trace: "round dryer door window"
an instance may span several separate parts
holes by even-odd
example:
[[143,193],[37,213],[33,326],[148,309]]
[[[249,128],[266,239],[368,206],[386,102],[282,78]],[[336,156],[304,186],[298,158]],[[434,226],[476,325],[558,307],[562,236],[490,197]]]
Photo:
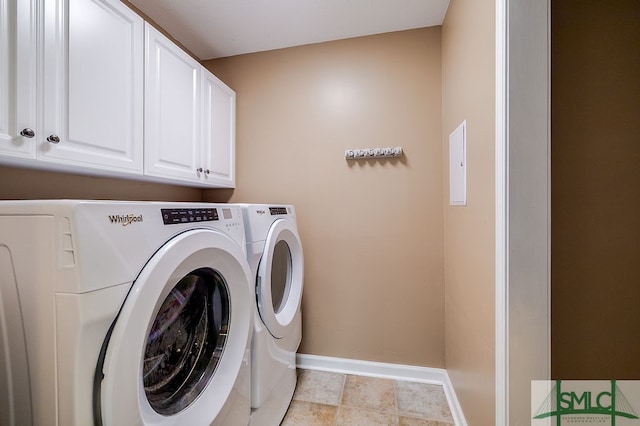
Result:
[[230,309],[228,287],[221,273],[210,268],[201,268],[191,272],[181,279],[169,293],[160,307],[147,338],[142,371],[144,390],[150,405],[157,412],[164,415],[175,414],[189,405],[197,398],[212,376],[224,351],[228,333]]
[[274,248],[271,273],[271,295],[273,309],[276,314],[282,311],[291,289],[291,281],[292,263],[291,252],[288,245],[284,240],[280,240],[275,244]]
[[270,333],[276,338],[282,338],[289,334],[288,329],[293,326],[295,317],[300,307],[303,287],[303,255],[301,243],[295,228],[289,220],[279,219],[274,222],[269,231],[265,242],[265,246],[258,269],[256,288],[260,317]]

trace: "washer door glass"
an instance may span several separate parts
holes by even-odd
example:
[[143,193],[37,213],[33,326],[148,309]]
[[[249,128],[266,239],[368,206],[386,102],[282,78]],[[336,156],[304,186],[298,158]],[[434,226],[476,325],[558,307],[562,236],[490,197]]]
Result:
[[169,293],[160,307],[147,337],[142,370],[144,391],[151,407],[159,414],[172,415],[189,406],[199,395],[206,386],[215,371],[224,350],[229,330],[230,308],[227,284],[219,272],[209,268],[203,268],[192,271],[182,278]]

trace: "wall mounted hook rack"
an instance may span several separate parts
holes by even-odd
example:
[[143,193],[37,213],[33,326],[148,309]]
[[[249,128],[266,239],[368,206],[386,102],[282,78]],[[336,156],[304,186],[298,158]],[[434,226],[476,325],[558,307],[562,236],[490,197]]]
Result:
[[386,147],[384,148],[375,148],[353,149],[349,149],[345,150],[345,158],[348,160],[371,159],[372,158],[395,158],[403,156],[403,151],[402,147]]

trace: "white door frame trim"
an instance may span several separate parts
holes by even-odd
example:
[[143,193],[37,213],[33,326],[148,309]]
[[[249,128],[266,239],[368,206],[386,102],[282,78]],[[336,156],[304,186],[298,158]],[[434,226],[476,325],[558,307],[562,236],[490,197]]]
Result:
[[507,91],[506,24],[506,0],[496,0],[495,5],[495,346],[495,377],[496,425],[506,425],[508,417],[508,354],[506,349],[508,340],[507,323],[507,275],[508,258],[507,243],[508,217],[506,208],[507,202],[507,178],[508,170],[506,136],[506,95]]
[[551,367],[550,352],[550,127],[550,0],[495,0],[496,17],[495,144],[495,236],[496,240],[495,279],[496,407],[496,425],[519,425],[530,424],[530,380],[535,379],[549,379]]

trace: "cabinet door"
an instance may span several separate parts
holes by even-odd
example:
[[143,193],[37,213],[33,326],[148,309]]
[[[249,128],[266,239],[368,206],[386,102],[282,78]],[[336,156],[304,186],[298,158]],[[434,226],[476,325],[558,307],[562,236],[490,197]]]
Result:
[[148,24],[145,27],[146,50],[145,55],[145,175],[173,178],[194,182],[200,182],[200,170],[204,166],[199,164],[200,124],[200,69],[201,65],[163,35]]
[[213,186],[235,187],[235,101],[236,97],[235,92],[207,70],[203,68],[203,74],[202,143],[201,153],[205,166],[204,182]]
[[0,0],[0,154],[6,162],[13,157],[35,159],[36,155],[36,142],[35,133],[37,129],[36,114],[36,44],[37,40],[36,36],[37,26],[39,22],[36,5],[37,0]]
[[44,6],[43,75],[43,133],[38,141],[38,159],[58,163],[85,166],[105,170],[142,174],[143,120],[143,20],[118,0],[47,0],[40,3]]

